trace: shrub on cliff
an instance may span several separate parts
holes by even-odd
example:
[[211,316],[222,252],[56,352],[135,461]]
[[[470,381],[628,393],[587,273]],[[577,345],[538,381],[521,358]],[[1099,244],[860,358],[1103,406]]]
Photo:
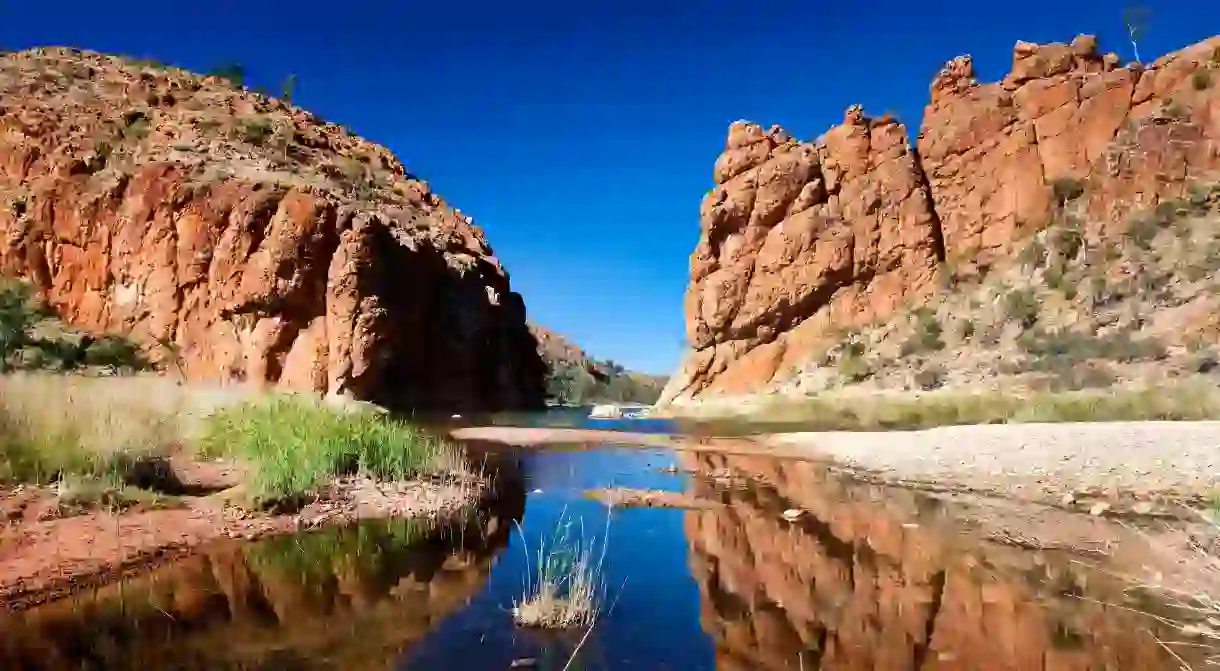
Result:
[[75,371],[84,369],[105,370],[111,372],[132,372],[151,368],[151,364],[134,343],[118,335],[108,334],[97,336],[81,333],[67,327],[36,301],[28,285],[21,281],[1,280],[0,285],[0,371],[7,372],[14,370]]
[[[1216,272],[1220,270],[1220,185],[1193,185],[1186,198],[1167,200],[1131,216],[1122,229],[1104,234],[1066,209],[1055,214],[1009,263],[992,267],[986,275],[960,277],[925,304],[859,329],[850,340],[834,344],[823,357],[807,365],[796,380],[780,383],[807,393],[852,386],[923,391],[944,386],[961,390],[1068,391],[1092,388],[1159,385],[1203,375],[1214,385],[1218,368],[1208,362],[1220,358],[1216,338],[1220,323],[1215,314]],[[1077,184],[1060,181],[1057,191],[1066,202],[1077,192]]]

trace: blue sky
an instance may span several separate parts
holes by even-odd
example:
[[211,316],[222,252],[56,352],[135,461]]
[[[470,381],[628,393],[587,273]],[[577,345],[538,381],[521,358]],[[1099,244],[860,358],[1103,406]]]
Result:
[[[0,46],[13,49],[37,45],[66,45],[154,58],[199,71],[230,60],[246,66],[249,84],[273,88],[289,72],[298,75],[298,103],[391,148],[440,194],[483,226],[534,319],[568,335],[594,355],[650,372],[667,373],[677,365],[683,333],[682,303],[690,253],[698,238],[698,208],[730,122],[741,118],[783,125],[799,138],[817,137],[857,101],[872,115],[891,111],[917,127],[932,78],[944,60],[970,52],[983,79],[997,79],[1007,71],[1014,41],[1066,41],[1079,32],[1099,34],[1103,48],[1130,58],[1120,3],[1027,0],[1016,5],[979,3],[672,0],[621,0],[611,3],[362,1],[277,3],[228,0],[123,5],[65,0],[55,3],[0,0]],[[1140,54],[1147,60],[1220,31],[1220,4],[1201,0],[1165,0],[1142,4],[1151,11]]]

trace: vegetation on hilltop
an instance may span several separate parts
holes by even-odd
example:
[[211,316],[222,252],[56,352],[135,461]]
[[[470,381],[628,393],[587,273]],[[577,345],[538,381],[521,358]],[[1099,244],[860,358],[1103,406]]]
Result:
[[[402,206],[417,202],[429,187],[409,173],[389,151],[291,104],[298,82],[293,75],[282,81],[279,99],[260,88],[246,89],[248,71],[238,63],[221,64],[205,75],[146,58],[125,57],[57,47],[48,47],[8,53],[0,64],[0,88],[29,108],[54,118],[71,115],[73,121],[56,144],[64,151],[73,150],[74,171],[97,183],[120,182],[141,166],[164,160],[190,176],[196,185],[204,186],[232,178],[281,187],[296,187],[331,196],[359,206]],[[0,201],[21,202],[26,193],[0,191]]]
[[538,344],[538,350],[547,366],[546,395],[554,402],[570,405],[584,405],[603,402],[610,403],[634,403],[651,404],[658,400],[667,378],[630,371],[613,361],[593,359],[562,335],[532,322],[530,328]]
[[559,360],[547,360],[549,371],[546,390],[547,396],[556,402],[569,405],[585,405],[599,403],[631,403],[652,404],[658,399],[665,383],[665,378],[628,371],[611,360],[601,361],[589,359],[585,364]]

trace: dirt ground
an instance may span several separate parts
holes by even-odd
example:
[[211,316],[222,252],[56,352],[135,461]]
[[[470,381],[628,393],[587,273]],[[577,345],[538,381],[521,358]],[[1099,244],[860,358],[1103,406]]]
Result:
[[21,486],[0,490],[0,515],[5,525],[0,530],[0,602],[7,610],[18,610],[91,586],[141,572],[186,555],[211,542],[227,539],[253,539],[312,528],[321,525],[389,516],[447,518],[476,503],[486,492],[486,482],[420,480],[397,483],[379,483],[355,478],[338,481],[327,494],[291,512],[251,511],[232,504],[240,488],[240,470],[223,462],[196,463],[175,461],[175,473],[188,493],[156,507],[140,506],[123,511],[62,509],[56,490],[46,487]]

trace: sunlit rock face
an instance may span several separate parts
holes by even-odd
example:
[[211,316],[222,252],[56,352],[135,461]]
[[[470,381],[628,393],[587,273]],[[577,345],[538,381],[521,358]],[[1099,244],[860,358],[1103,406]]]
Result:
[[925,301],[936,292],[940,263],[956,268],[993,266],[1011,261],[1030,237],[1047,226],[1066,184],[1074,184],[1088,228],[1105,240],[1126,234],[1128,214],[1188,195],[1191,184],[1212,182],[1220,165],[1220,36],[1167,55],[1148,65],[1121,65],[1116,54],[1101,54],[1095,37],[1080,36],[1068,43],[1034,44],[1019,42],[1014,48],[1010,73],[997,83],[978,82],[970,56],[951,59],[935,77],[917,138],[913,142],[905,126],[888,115],[870,118],[859,106],[848,107],[843,122],[812,141],[798,141],[783,129],[739,121],[732,124],[700,209],[700,237],[690,257],[690,276],[684,306],[689,354],[662,394],[661,403],[682,403],[716,396],[751,393],[792,376],[834,331],[864,326]]
[[62,318],[78,328],[129,335],[155,361],[193,381],[237,381],[289,390],[349,395],[399,409],[510,409],[542,407],[546,369],[527,325],[524,305],[478,225],[444,200],[388,150],[286,102],[232,85],[227,80],[76,49],[42,48],[0,55],[0,274],[29,281]]
[[[771,669],[999,670],[1177,669],[1154,638],[1156,622],[1120,608],[1067,596],[1074,593],[1110,603],[1122,601],[1122,585],[1067,562],[1008,547],[973,544],[921,520],[937,517],[911,492],[843,483],[815,464],[731,456],[684,456],[684,466],[707,472],[760,475],[769,484],[726,493],[707,483],[693,485],[701,496],[725,497],[734,504],[718,510],[687,512],[686,524],[692,572],[701,589],[703,628],[714,638],[720,671]],[[794,507],[808,512],[795,522],[784,521],[781,512]],[[910,522],[924,505],[920,524]],[[1174,632],[1160,631],[1169,640]]]

